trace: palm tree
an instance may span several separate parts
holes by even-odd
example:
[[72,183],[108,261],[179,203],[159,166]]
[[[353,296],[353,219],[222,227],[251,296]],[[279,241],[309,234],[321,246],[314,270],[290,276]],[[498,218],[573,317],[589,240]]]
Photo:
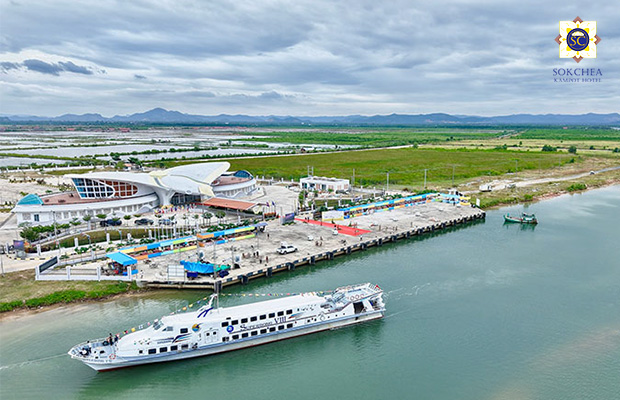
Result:
[[215,214],[219,221],[220,226],[222,222],[222,219],[226,216],[225,212],[221,211],[217,211]]
[[86,215],[82,217],[83,220],[88,223],[88,230],[91,230],[91,224],[92,216],[90,215]]

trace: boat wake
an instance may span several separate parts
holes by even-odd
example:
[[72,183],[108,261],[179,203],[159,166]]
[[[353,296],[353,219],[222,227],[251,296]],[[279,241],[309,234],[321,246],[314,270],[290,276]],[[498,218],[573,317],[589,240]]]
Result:
[[67,355],[65,354],[60,354],[54,356],[46,357],[38,359],[30,360],[19,363],[12,364],[0,366],[0,370],[10,369],[36,363],[45,361],[61,357],[65,357]]

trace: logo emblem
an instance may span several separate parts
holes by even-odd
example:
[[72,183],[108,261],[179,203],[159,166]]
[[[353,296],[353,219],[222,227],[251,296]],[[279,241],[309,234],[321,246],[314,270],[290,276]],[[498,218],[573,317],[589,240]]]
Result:
[[200,330],[200,325],[202,324],[194,324],[192,327],[192,331],[195,332],[199,332]]
[[571,21],[560,21],[559,26],[559,34],[555,40],[559,46],[559,58],[572,58],[578,63],[584,58],[596,58],[596,51],[597,45],[601,40],[596,31],[596,21],[584,21],[578,17]]
[[231,325],[229,325],[226,329],[228,333],[232,333],[234,329],[235,328]]

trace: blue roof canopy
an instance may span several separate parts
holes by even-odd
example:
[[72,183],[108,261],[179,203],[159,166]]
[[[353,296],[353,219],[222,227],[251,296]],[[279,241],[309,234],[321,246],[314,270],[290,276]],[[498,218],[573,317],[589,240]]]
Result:
[[116,253],[111,253],[106,255],[107,257],[116,262],[124,266],[132,265],[137,263],[136,259],[123,253],[119,252],[114,252]]

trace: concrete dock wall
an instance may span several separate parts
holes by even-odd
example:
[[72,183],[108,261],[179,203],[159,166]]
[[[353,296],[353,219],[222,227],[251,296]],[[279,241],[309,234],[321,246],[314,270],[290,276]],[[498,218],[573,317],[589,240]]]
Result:
[[430,222],[423,225],[391,232],[383,232],[377,237],[355,243],[319,251],[308,255],[284,262],[274,263],[255,267],[249,271],[232,270],[229,276],[217,280],[203,281],[166,282],[153,280],[144,283],[145,286],[155,288],[175,288],[220,290],[224,287],[237,284],[247,285],[250,280],[262,277],[270,277],[277,273],[284,271],[293,271],[298,267],[315,264],[325,260],[332,260],[336,257],[349,255],[354,252],[367,250],[372,247],[380,247],[387,243],[396,242],[400,240],[420,237],[426,234],[443,231],[449,228],[467,224],[484,219],[486,215],[484,211],[479,209],[473,209],[469,215],[450,218],[444,220]]

